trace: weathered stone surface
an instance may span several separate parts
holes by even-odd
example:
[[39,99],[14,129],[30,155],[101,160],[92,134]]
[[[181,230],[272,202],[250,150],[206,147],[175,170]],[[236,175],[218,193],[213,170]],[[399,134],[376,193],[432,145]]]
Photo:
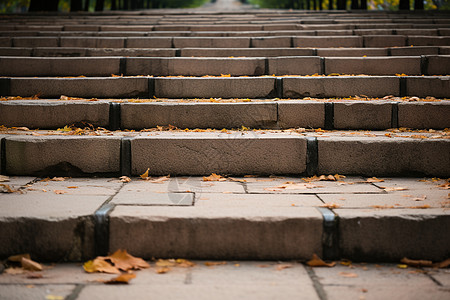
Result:
[[[267,259],[276,257],[280,259],[299,258],[307,259],[314,253],[321,254],[322,215],[314,208],[298,208],[294,207],[266,209],[256,207],[246,208],[223,208],[219,210],[210,208],[182,207],[140,207],[118,206],[112,213],[110,217],[110,250],[125,248],[135,255],[143,257],[178,257],[220,259]],[[283,231],[283,235],[278,234]]]
[[412,96],[425,97],[430,96],[440,98],[448,98],[450,89],[450,77],[439,76],[427,77],[411,77],[406,77],[407,95]]
[[70,47],[93,48],[124,48],[125,42],[125,38],[111,37],[105,37],[99,38],[101,37],[60,37],[60,47]]
[[428,140],[425,144],[422,139],[400,138],[384,138],[380,137],[376,138],[366,137],[357,138],[351,137],[331,137],[329,138],[318,138],[319,156],[318,174],[354,174],[371,176],[408,175],[427,175],[441,177],[447,177],[449,174],[448,166],[450,165],[450,144],[448,140]]
[[13,101],[0,102],[0,123],[5,126],[10,127],[23,127],[44,129],[48,128],[53,129],[59,128],[68,125],[83,121],[103,127],[109,126],[109,103],[105,102],[86,102],[78,100],[76,101],[47,101],[43,100],[33,101],[11,100]]
[[419,46],[448,46],[450,43],[450,37],[448,36],[435,36],[437,37],[431,36],[409,36],[407,41],[408,45]]
[[181,50],[181,56],[184,57],[226,57],[232,56],[237,57],[241,56],[254,57],[264,57],[287,56],[309,56],[313,55],[313,49],[287,48],[224,48],[226,49],[218,48],[185,48]]
[[317,48],[317,55],[321,57],[349,57],[378,56],[387,56],[387,49],[381,48]]
[[334,102],[334,127],[337,129],[363,129],[380,130],[387,129],[392,127],[391,123],[392,105],[384,101],[382,102],[376,102],[372,101],[368,102],[354,101],[348,102]]
[[422,129],[442,129],[450,127],[450,104],[449,100],[444,102],[411,102],[399,103],[398,108],[398,117],[399,127],[415,128]]
[[129,48],[172,48],[172,38],[170,37],[128,37],[126,47]]
[[173,47],[178,48],[198,47],[207,48],[250,48],[250,38],[246,37],[223,38],[217,37],[213,38],[199,37],[194,38],[178,37],[173,37]]
[[56,47],[60,46],[58,44],[59,38],[55,37],[14,37],[12,40],[12,45],[15,47],[33,47],[31,48],[38,47]]
[[31,300],[36,300],[45,299],[51,297],[60,297],[64,298],[69,296],[75,288],[75,285],[56,285],[34,286],[33,284],[31,289],[29,285],[16,284],[18,285],[0,285],[0,293],[3,299],[16,300],[26,299]]
[[26,175],[35,174],[43,172],[48,174],[67,173],[65,176],[79,176],[83,173],[110,173],[119,171],[120,163],[120,139],[113,137],[93,137],[71,136],[57,137],[59,136],[42,136],[38,137],[28,136],[13,136],[6,139],[6,173],[14,175]]
[[343,74],[348,74],[385,75],[405,74],[410,75],[421,75],[421,59],[418,57],[362,57],[358,58],[325,58],[325,74],[329,75],[334,73]]
[[283,97],[291,98],[306,97],[347,97],[357,95],[365,95],[371,97],[382,97],[386,95],[399,95],[399,78],[395,77],[388,77],[374,76],[370,77],[356,76],[340,76],[338,77],[291,77],[283,78]]
[[251,128],[262,128],[274,126],[277,121],[277,103],[271,103],[123,103],[121,111],[122,128],[134,129],[151,128],[151,127],[172,125],[181,128],[239,128],[243,126]]
[[155,96],[163,98],[220,98],[271,98],[276,97],[275,88],[275,78],[229,78],[225,77],[223,78],[155,78]]
[[406,36],[394,35],[370,35],[362,37],[364,38],[364,46],[367,47],[389,47],[402,46],[406,46],[407,38]]
[[287,48],[291,47],[291,37],[261,37],[255,38],[255,37],[251,39],[251,46],[254,48]]
[[416,46],[412,47],[408,46],[410,47],[395,47],[389,48],[389,52],[390,52],[392,56],[411,56],[430,55],[438,55],[439,53],[439,47],[427,46]]
[[309,75],[318,74],[321,72],[320,63],[320,57],[279,57],[277,58],[269,58],[268,61],[269,67],[268,74],[283,75]]
[[450,75],[450,55],[442,55],[438,56],[428,56],[427,59],[428,60],[427,64],[427,75]]
[[329,47],[363,47],[363,41],[362,37],[358,36],[341,36],[337,37],[333,36],[321,36],[319,37],[293,37],[293,47],[315,47],[319,48],[320,47],[324,48]]
[[446,237],[446,231],[441,229],[450,227],[450,215],[447,211],[440,209],[433,209],[419,210],[411,209],[377,210],[338,209],[337,213],[339,217],[339,231],[341,255],[345,257],[353,257],[365,260],[369,259],[379,261],[398,261],[404,257],[412,259],[425,259],[435,261],[441,261],[448,257],[450,243]]
[[289,101],[282,101],[278,102],[278,125],[282,128],[291,128],[295,127],[310,128],[323,128],[324,124],[325,114],[324,103],[317,102],[303,101],[299,101],[291,100]]
[[207,134],[173,135],[169,134],[165,135],[141,137],[136,138],[131,141],[132,153],[132,174],[142,174],[149,167],[154,175],[182,175],[207,175],[213,173],[241,175],[250,174],[300,174],[304,172],[306,167],[306,140],[300,137],[261,135],[252,132],[231,134]]

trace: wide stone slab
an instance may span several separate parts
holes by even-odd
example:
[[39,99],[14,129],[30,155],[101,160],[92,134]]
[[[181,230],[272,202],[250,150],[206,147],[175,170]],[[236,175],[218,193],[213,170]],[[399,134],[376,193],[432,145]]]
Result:
[[[118,206],[110,216],[110,250],[126,248],[135,255],[147,258],[154,257],[176,257],[222,259],[267,259],[271,258],[284,259],[308,259],[314,252],[321,256],[322,216],[315,208],[301,208],[295,207],[266,209],[255,207],[237,209],[233,208],[222,209],[187,207],[140,207]],[[283,231],[283,235],[278,234]]]
[[36,100],[38,101],[29,100],[25,101],[21,100],[12,100],[8,101],[0,102],[0,116],[1,124],[8,127],[22,127],[46,129],[46,128],[53,129],[62,127],[80,122],[88,122],[96,126],[107,127],[109,124],[109,103],[102,101],[86,102],[88,101],[56,101]]
[[120,139],[113,137],[99,137],[65,136],[61,137],[55,136],[13,136],[6,138],[5,144],[6,173],[13,175],[25,175],[36,174],[74,176],[80,176],[85,173],[110,173],[119,172],[120,164]]
[[442,102],[417,102],[419,103],[411,102],[399,103],[398,108],[398,126],[402,127],[424,129],[442,129],[450,127],[450,101],[444,101]]
[[392,108],[392,104],[381,101],[376,102],[372,101],[368,102],[356,101],[334,102],[334,127],[337,129],[361,129],[382,130],[392,128],[391,120]]
[[138,137],[131,141],[132,160],[132,174],[143,174],[147,168],[151,169],[152,174],[159,175],[207,175],[213,173],[241,175],[250,174],[299,174],[304,172],[306,167],[306,140],[301,137],[278,136],[267,134],[257,134],[252,132],[244,133],[238,133],[231,134],[202,134],[174,135],[170,134]]
[[450,165],[450,144],[448,140],[424,140],[420,138],[415,139],[411,138],[367,137],[358,138],[350,137],[334,137],[322,138],[318,137],[318,169],[320,174],[333,174],[337,173],[348,174],[355,174],[371,176],[408,175],[427,175],[441,177],[447,177],[449,174],[448,166]]
[[173,47],[178,48],[191,48],[195,47],[208,48],[250,48],[250,37],[237,37],[229,38],[223,37],[225,38],[216,37],[212,38],[200,37],[173,37]]
[[295,127],[308,128],[324,128],[325,112],[324,103],[307,101],[295,100],[291,100],[289,101],[281,101],[277,102],[278,106],[278,124],[280,128],[291,128]]
[[243,126],[250,128],[267,128],[275,125],[277,121],[277,104],[273,102],[271,103],[123,103],[121,107],[121,116],[122,128],[132,129],[153,128],[151,127],[172,125],[180,128],[239,128]]
[[363,47],[363,38],[359,36],[317,36],[315,37],[293,37],[293,47],[314,47],[319,48],[319,47],[323,48],[334,47],[338,48],[339,47]]
[[224,77],[222,78],[155,78],[155,96],[162,98],[219,98],[276,98],[275,83],[275,78],[230,78]]
[[398,261],[404,257],[412,259],[425,259],[435,261],[442,261],[448,257],[450,247],[450,243],[446,237],[446,231],[442,229],[450,227],[450,215],[448,210],[438,209],[428,209],[424,210],[412,209],[380,210],[339,209],[335,211],[339,216],[339,233],[341,256],[346,257],[352,257],[356,260],[361,259],[365,261],[369,258],[378,261]]
[[421,61],[420,57],[362,57],[358,58],[325,58],[325,74],[327,75],[335,73],[340,74],[352,74],[359,75],[357,74],[376,75],[393,75],[398,74],[417,75],[421,75]]
[[181,51],[181,57],[227,57],[231,56],[238,57],[242,56],[249,57],[265,57],[288,56],[311,56],[314,54],[314,50],[305,48],[304,49],[296,48],[182,48]]
[[412,96],[425,97],[430,96],[438,98],[448,98],[450,94],[450,77],[446,76],[415,77],[411,76],[412,77],[406,77],[406,92],[407,96]]
[[317,74],[321,73],[320,61],[320,57],[279,57],[268,59],[268,74],[281,75],[310,75]]

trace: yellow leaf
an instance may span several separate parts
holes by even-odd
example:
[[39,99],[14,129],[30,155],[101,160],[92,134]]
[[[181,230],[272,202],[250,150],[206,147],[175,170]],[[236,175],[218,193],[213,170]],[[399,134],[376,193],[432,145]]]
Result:
[[196,264],[188,260],[184,259],[176,259],[177,266],[182,267],[194,267],[195,265]]
[[115,267],[105,260],[107,258],[103,257],[97,257],[96,259],[86,262],[83,266],[84,270],[89,273],[100,272],[105,273],[116,274],[120,274],[120,271]]
[[145,173],[144,173],[139,176],[143,179],[145,179],[149,177],[149,168],[148,168]]
[[30,259],[23,257],[21,259],[21,265],[23,269],[31,271],[42,271],[42,267],[39,263],[35,262]]
[[125,182],[126,183],[131,182],[131,179],[130,178],[126,176],[123,176],[119,178],[121,182]]
[[20,254],[8,257],[8,259],[6,260],[13,262],[21,262],[22,258],[24,258],[31,259],[29,254],[28,253],[26,254]]
[[404,269],[408,268],[408,265],[404,264],[399,264],[398,263],[397,268]]
[[125,273],[127,274],[122,274],[110,280],[106,281],[103,282],[106,284],[128,284],[130,280],[136,277],[136,275],[132,273]]
[[326,204],[320,205],[320,207],[322,207],[330,209],[335,209],[340,207],[341,206],[335,203],[328,203]]
[[205,177],[204,175],[203,180],[204,181],[226,181],[226,177],[225,179],[223,176],[215,174],[216,173],[213,173],[209,176]]
[[155,183],[162,183],[169,180],[170,179],[170,175],[165,176],[154,179],[149,178],[151,177],[145,178],[148,182]]
[[311,267],[334,267],[336,263],[335,262],[327,263],[321,259],[315,254],[314,253],[312,259],[307,262],[307,265]]
[[384,181],[383,179],[379,179],[375,177],[371,177],[373,178],[369,178],[365,181],[370,183],[379,182],[384,182]]
[[159,274],[164,274],[170,271],[171,269],[168,267],[159,267],[156,269],[156,273]]
[[159,260],[155,263],[157,267],[172,267],[176,265],[176,261],[173,259],[166,259],[168,260],[161,259],[157,259]]
[[140,258],[135,257],[129,254],[128,254],[126,250],[121,250],[119,249],[113,254],[107,257],[113,263],[115,267],[123,271],[127,271],[133,269],[139,269],[148,268],[151,266],[146,262]]
[[53,178],[49,180],[53,181],[65,181],[65,178],[63,177],[53,177]]
[[13,193],[17,191],[15,190],[14,189],[9,186],[11,185],[4,184],[0,184],[0,192],[3,193]]
[[0,182],[9,182],[10,180],[8,176],[0,175]]
[[228,263],[226,261],[223,261],[219,262],[205,262],[204,265],[207,266],[212,267],[210,266],[225,265]]

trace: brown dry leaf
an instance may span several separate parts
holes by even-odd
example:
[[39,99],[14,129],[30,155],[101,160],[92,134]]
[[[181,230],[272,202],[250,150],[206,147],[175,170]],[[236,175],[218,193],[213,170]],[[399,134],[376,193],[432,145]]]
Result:
[[264,190],[271,191],[275,191],[275,192],[279,191],[288,190],[302,190],[315,188],[320,186],[318,186],[310,183],[297,183],[289,181],[283,184],[273,187],[264,188]]
[[177,266],[186,268],[189,267],[194,267],[196,264],[188,260],[184,259],[176,259]]
[[423,201],[427,199],[427,196],[426,195],[422,195],[422,197],[417,197],[412,199],[412,200],[417,201]]
[[350,278],[354,278],[358,277],[358,274],[349,272],[340,272],[337,274],[343,277]]
[[53,178],[49,180],[53,181],[63,181],[67,180],[63,177],[53,177]]
[[327,263],[321,259],[315,254],[314,253],[312,259],[307,262],[306,264],[311,267],[333,267],[337,264],[335,262]]
[[409,259],[405,257],[401,260],[402,265],[403,264],[405,264],[409,266],[416,267],[430,267],[433,265],[432,261],[426,260],[415,260]]
[[121,182],[125,182],[126,183],[131,182],[131,179],[128,177],[126,176],[122,176],[119,178]]
[[54,193],[57,194],[64,194],[69,192],[62,190],[61,190],[54,190]]
[[372,178],[368,178],[366,181],[366,182],[371,183],[380,182],[384,182],[384,181],[383,179],[379,179],[375,177],[370,177]]
[[7,260],[11,262],[18,262],[20,263],[23,257],[24,258],[31,259],[30,255],[27,253],[25,254],[20,254],[8,257],[8,259]]
[[149,177],[149,168],[146,170],[147,171],[142,174],[139,176],[143,179],[145,179]]
[[158,259],[155,264],[156,264],[157,267],[172,267],[176,265],[176,261],[173,259]]
[[17,191],[10,187],[10,185],[4,184],[0,184],[0,193],[13,193]]
[[411,206],[407,208],[414,209],[427,209],[432,207],[429,205],[422,205],[420,206]]
[[97,257],[96,259],[92,260],[89,261],[83,264],[83,267],[86,272],[91,273],[98,272],[114,274],[120,274],[120,271],[115,267],[105,260],[107,258],[105,257]]
[[402,187],[382,187],[386,192],[397,191],[401,191],[408,190],[408,188]]
[[21,265],[24,270],[35,271],[42,271],[42,267],[39,263],[35,262],[30,259],[23,257],[21,259]]
[[150,177],[146,178],[145,180],[149,181],[147,182],[156,183],[162,183],[169,180],[170,179],[170,175],[165,176],[154,179],[150,179]]
[[106,281],[103,282],[106,284],[128,284],[130,280],[136,277],[136,275],[132,273],[125,273],[127,274],[122,274],[110,280]]
[[206,177],[206,176],[203,177],[203,181],[226,181],[226,177],[225,179],[223,176],[213,173],[211,175]]
[[22,268],[14,267],[9,267],[11,268],[6,268],[4,271],[5,274],[15,275],[20,274],[22,274],[26,271]]
[[447,182],[443,184],[438,186],[439,187],[442,189],[450,189],[450,182]]
[[156,269],[156,273],[159,274],[164,274],[170,271],[171,269],[168,267],[159,267]]
[[76,189],[79,187],[77,186],[67,186],[67,188],[72,189]]
[[148,268],[151,266],[141,258],[138,258],[131,255],[125,250],[121,250],[119,249],[113,254],[107,257],[113,263],[115,267],[123,271],[126,271],[134,269],[137,270],[141,269]]
[[8,176],[0,175],[0,182],[9,182],[10,180],[10,178]]
[[212,267],[210,266],[225,265],[228,263],[226,261],[223,261],[219,262],[205,262],[204,265],[207,266]]
[[450,258],[447,259],[441,262],[433,264],[433,267],[441,268],[445,268],[450,266]]
[[319,207],[322,207],[330,209],[335,209],[340,207],[341,206],[335,203],[326,203],[328,204],[324,204]]
[[280,271],[287,268],[291,268],[294,266],[291,264],[279,264],[276,266],[276,270],[279,271]]

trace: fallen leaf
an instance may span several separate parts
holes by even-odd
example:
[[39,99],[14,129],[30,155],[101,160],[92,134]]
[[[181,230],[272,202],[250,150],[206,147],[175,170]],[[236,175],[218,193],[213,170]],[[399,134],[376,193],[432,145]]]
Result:
[[352,265],[352,261],[344,259],[344,260],[341,261],[340,264],[346,266],[350,266]]
[[223,176],[213,173],[209,176],[205,177],[204,175],[203,180],[204,181],[226,181],[226,177],[225,179]]
[[210,266],[225,265],[228,263],[226,261],[223,261],[219,262],[205,262],[204,265],[207,266],[212,267]]
[[279,271],[280,271],[287,268],[291,268],[294,266],[291,264],[279,264],[276,266],[276,270]]
[[6,274],[14,275],[21,274],[22,274],[26,271],[22,268],[16,267],[11,267],[4,270],[5,275]]
[[182,267],[194,267],[196,264],[188,260],[184,259],[176,259],[177,266]]
[[8,176],[0,175],[0,182],[9,182],[10,180],[10,178]]
[[432,261],[426,260],[415,260],[409,259],[405,257],[406,258],[401,259],[401,263],[409,266],[418,267],[430,267],[433,265]]
[[125,182],[126,183],[131,182],[131,179],[130,178],[126,176],[123,176],[119,178],[121,182]]
[[384,182],[384,181],[383,179],[379,179],[375,177],[370,177],[372,178],[368,178],[366,181],[366,182],[371,183],[380,182]]
[[168,267],[159,267],[156,269],[156,273],[159,274],[164,274],[170,271],[171,269]]
[[128,284],[130,280],[136,277],[136,275],[132,273],[124,273],[126,274],[122,274],[110,280],[106,281],[103,282],[106,284]]
[[53,178],[49,180],[53,181],[63,181],[67,180],[63,177],[53,177]]
[[263,189],[269,191],[274,191],[276,192],[286,190],[302,190],[315,188],[320,186],[318,186],[310,183],[297,183],[289,181],[283,184],[273,187],[268,187]]
[[105,257],[97,257],[96,259],[92,260],[89,261],[83,264],[83,267],[86,272],[91,273],[97,272],[115,274],[120,274],[120,271],[115,267],[105,260],[107,258]]
[[27,253],[25,254],[20,254],[8,257],[8,259],[7,260],[11,262],[16,262],[20,263],[23,257],[24,258],[31,259],[30,255]]
[[141,269],[148,268],[151,266],[141,258],[138,258],[131,255],[125,250],[121,250],[119,249],[113,254],[107,257],[113,263],[115,267],[123,271],[126,271],[134,269],[137,270]]
[[65,298],[65,297],[57,295],[53,295],[49,294],[51,295],[46,295],[45,299],[48,300],[64,300]]
[[330,209],[335,209],[340,207],[341,206],[335,203],[328,203],[326,204],[320,205],[320,207],[322,207]]
[[450,258],[447,259],[441,262],[433,264],[433,267],[440,268],[445,268],[449,266],[450,266]]
[[23,257],[21,259],[21,265],[24,270],[35,271],[42,271],[42,267],[39,263],[35,262],[30,259]]
[[427,199],[427,197],[428,196],[424,195],[421,197],[417,197],[412,199],[412,200],[417,201],[423,201]]
[[67,188],[72,189],[76,189],[79,187],[77,186],[67,186]]
[[358,274],[349,272],[340,272],[337,274],[343,277],[350,278],[354,278],[358,277]]
[[61,190],[54,190],[54,193],[57,194],[64,194],[69,192],[62,190]]
[[327,263],[325,262],[321,259],[315,254],[314,253],[312,259],[307,262],[306,264],[311,267],[334,267],[336,263],[335,262]]
[[408,265],[404,264],[399,264],[398,263],[397,268],[404,269],[408,268]]
[[0,184],[0,192],[3,193],[13,193],[17,191],[15,190],[14,189],[9,186],[11,185],[4,184]]
[[147,171],[142,174],[139,176],[143,179],[145,179],[149,177],[149,168],[146,170]]
[[162,183],[170,179],[170,175],[168,175],[166,176],[161,177],[154,179],[149,178],[151,177],[145,178],[148,182],[155,183]]
[[401,191],[408,190],[408,188],[400,187],[382,187],[386,192],[395,191]]
[[176,265],[176,261],[173,259],[166,259],[168,260],[162,259],[158,259],[155,264],[156,264],[157,267],[172,267]]
[[411,206],[407,208],[414,209],[426,209],[430,208],[430,205],[423,205],[419,206]]

